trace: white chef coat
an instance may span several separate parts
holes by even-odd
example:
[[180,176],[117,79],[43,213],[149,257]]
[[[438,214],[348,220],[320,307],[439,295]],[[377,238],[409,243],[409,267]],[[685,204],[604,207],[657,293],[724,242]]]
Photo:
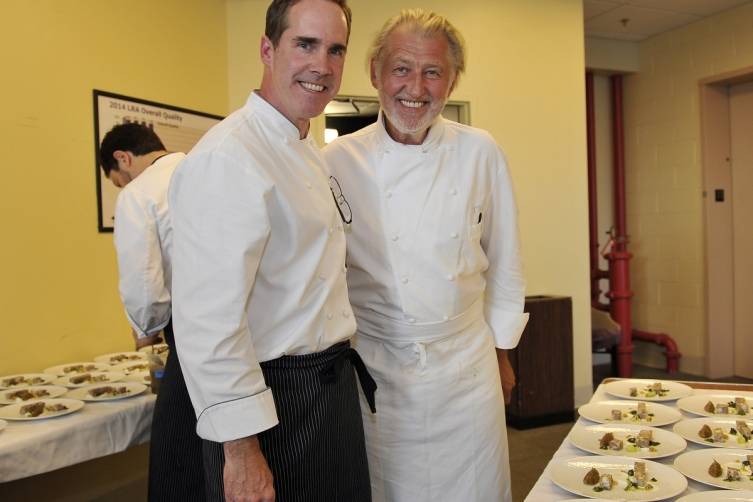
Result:
[[348,230],[348,279],[350,300],[358,317],[376,315],[419,325],[441,323],[460,315],[478,301],[484,301],[484,314],[493,333],[496,346],[505,349],[515,348],[529,316],[523,310],[525,284],[521,269],[515,199],[504,156],[489,133],[437,117],[422,145],[406,145],[395,142],[386,134],[381,113],[376,123],[331,143],[323,150],[327,165],[340,184],[353,213],[353,221]]
[[362,414],[374,502],[466,502],[509,501],[511,497],[504,405],[494,347],[515,348],[529,316],[523,313],[524,283],[520,264],[515,202],[504,155],[486,132],[437,117],[422,145],[401,145],[388,137],[381,113],[376,123],[327,145],[325,158],[351,208],[353,220],[347,231],[349,295],[359,324],[355,345],[377,383],[377,415]]
[[335,206],[320,152],[312,138],[300,139],[297,127],[254,92],[245,105],[209,131],[192,150],[172,181],[169,195],[174,228],[173,273],[173,321],[176,343],[187,385],[198,419],[197,432],[200,437],[221,443],[255,434],[278,424],[273,397],[264,380],[259,363],[286,355],[299,355],[318,352],[352,336],[356,326],[348,300],[345,278],[345,241],[342,220]]
[[186,156],[182,153],[171,153],[158,159],[122,189],[116,199],[114,239],[119,269],[119,290],[128,320],[139,338],[156,334],[168,324],[171,314],[171,264],[172,228],[168,205],[167,191],[171,177],[176,167]]

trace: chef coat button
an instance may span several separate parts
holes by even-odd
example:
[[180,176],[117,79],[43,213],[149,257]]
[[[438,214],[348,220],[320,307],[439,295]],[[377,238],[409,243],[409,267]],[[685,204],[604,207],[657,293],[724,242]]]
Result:
[[324,274],[320,274],[319,277],[320,280],[326,280],[326,276]]
[[450,274],[446,276],[449,281],[454,281],[455,279],[455,275],[451,274]]
[[444,321],[448,321],[449,320],[449,316],[445,315],[443,318]]
[[350,312],[348,310],[344,310],[343,309],[342,314],[344,318],[349,318],[350,316]]
[[403,284],[407,284],[409,282],[409,278],[406,276],[407,277],[403,277],[401,280]]
[[397,241],[399,238],[399,236],[397,235],[393,235],[391,238],[392,241]]
[[411,317],[411,318],[408,319],[408,322],[412,324],[416,322],[416,319]]
[[326,316],[327,319],[330,320],[334,317],[333,316],[331,313],[328,313]]
[[454,196],[457,195],[458,192],[457,189],[454,188],[450,190],[450,194]]
[[329,234],[332,234],[334,231],[334,227],[330,227],[329,230]]
[[391,191],[387,191],[385,194],[386,199],[387,198],[391,198],[392,197],[392,193]]
[[451,235],[451,236],[453,239],[457,239],[459,236],[457,232],[453,232]]

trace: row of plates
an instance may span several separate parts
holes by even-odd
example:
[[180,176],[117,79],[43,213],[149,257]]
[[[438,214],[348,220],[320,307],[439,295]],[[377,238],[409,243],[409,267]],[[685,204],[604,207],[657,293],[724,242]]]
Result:
[[[125,392],[119,395],[105,394],[94,395],[92,391],[107,386],[102,384],[98,384],[71,390],[57,387],[51,387],[50,395],[40,399],[34,399],[13,404],[0,408],[0,423],[0,431],[5,427],[4,420],[19,421],[33,421],[57,417],[75,413],[84,407],[85,402],[96,402],[109,401],[130,398],[144,393],[148,387],[144,384],[135,382],[122,382],[111,386],[119,389],[125,387]],[[40,402],[45,402],[45,410],[37,416],[31,417],[22,413],[23,407]],[[47,409],[55,405],[63,405],[61,410]],[[64,394],[66,397],[58,397]],[[62,394],[58,391],[62,389]]]

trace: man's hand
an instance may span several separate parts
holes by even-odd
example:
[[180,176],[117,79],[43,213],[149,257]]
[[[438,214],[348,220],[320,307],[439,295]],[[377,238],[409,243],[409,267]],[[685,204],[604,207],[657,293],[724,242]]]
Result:
[[225,464],[223,473],[225,498],[226,502],[274,502],[275,498],[272,474],[261,450],[256,436],[247,437],[223,443],[225,459]]
[[138,338],[134,331],[133,334],[135,341],[136,351],[143,347],[156,344],[162,342],[162,340],[158,334],[153,335],[141,338]]
[[505,404],[509,404],[511,400],[511,393],[516,384],[516,378],[508,358],[507,350],[501,349],[496,349],[497,357]]

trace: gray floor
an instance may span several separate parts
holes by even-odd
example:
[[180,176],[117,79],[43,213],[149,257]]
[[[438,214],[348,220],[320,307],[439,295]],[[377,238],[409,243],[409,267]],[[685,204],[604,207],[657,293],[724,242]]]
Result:
[[[508,427],[508,439],[511,469],[513,502],[523,501],[539,477],[541,473],[572,427],[573,423],[568,423],[520,431]],[[709,381],[706,378],[694,375],[679,373],[668,375],[664,370],[640,366],[634,366],[633,377],[638,378],[663,379],[694,381]],[[737,377],[732,377],[713,381],[753,384],[753,380]]]

